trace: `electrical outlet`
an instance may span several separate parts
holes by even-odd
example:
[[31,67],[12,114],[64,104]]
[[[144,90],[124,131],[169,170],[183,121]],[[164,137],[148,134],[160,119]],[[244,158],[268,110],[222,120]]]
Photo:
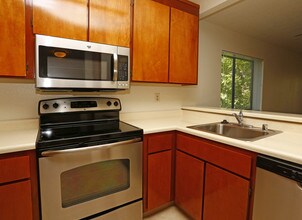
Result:
[[160,100],[160,93],[155,93],[155,99],[158,103]]

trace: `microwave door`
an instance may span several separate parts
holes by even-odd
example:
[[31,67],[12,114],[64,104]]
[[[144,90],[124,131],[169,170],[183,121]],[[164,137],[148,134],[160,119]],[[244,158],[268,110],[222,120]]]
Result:
[[114,59],[113,54],[97,53],[91,53],[87,52],[85,58],[85,79],[88,80],[92,80],[96,79],[103,82],[109,81],[107,82],[113,81],[114,69]]

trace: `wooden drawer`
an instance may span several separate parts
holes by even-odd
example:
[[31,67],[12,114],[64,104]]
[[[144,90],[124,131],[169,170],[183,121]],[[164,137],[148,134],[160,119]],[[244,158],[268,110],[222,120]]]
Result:
[[29,156],[18,156],[16,157],[4,158],[0,159],[0,184],[3,183],[10,182],[22,179],[25,179],[30,177],[30,165]]
[[154,134],[146,135],[147,144],[148,148],[148,153],[153,153],[161,151],[166,150],[172,149],[174,141],[174,132],[164,132],[162,133],[158,133]]
[[244,177],[250,178],[252,169],[252,155],[250,155],[243,150],[238,149],[229,146],[199,138],[189,135],[177,133],[177,139],[176,141],[177,145],[177,149],[181,150],[187,153],[206,161],[228,170]]

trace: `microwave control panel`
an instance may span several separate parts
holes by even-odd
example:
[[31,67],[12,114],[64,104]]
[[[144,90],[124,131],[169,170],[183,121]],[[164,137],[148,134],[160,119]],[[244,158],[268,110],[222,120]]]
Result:
[[128,71],[129,73],[128,68],[129,70],[128,65],[128,56],[126,56],[118,55],[118,81],[128,81],[128,74],[129,76]]

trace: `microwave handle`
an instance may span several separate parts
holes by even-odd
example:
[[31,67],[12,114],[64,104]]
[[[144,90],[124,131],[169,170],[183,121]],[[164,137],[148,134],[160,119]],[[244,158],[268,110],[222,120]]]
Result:
[[107,144],[100,145],[88,147],[75,148],[63,150],[51,150],[42,152],[41,155],[44,157],[51,157],[57,155],[62,155],[68,153],[72,153],[85,152],[95,150],[99,150],[122,145],[134,143],[140,142],[143,140],[140,138],[134,138],[130,140],[116,142]]
[[117,81],[118,79],[118,56],[115,52],[113,55],[113,81]]

